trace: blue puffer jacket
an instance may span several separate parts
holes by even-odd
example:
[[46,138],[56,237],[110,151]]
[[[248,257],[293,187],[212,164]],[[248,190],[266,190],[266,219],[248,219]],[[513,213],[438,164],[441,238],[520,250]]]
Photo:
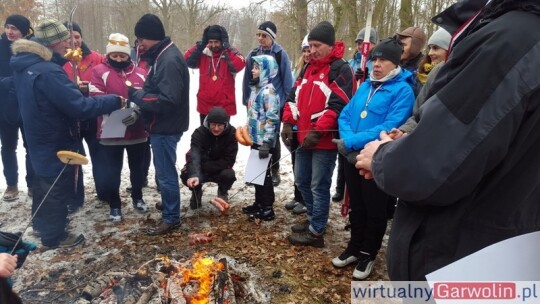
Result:
[[[378,138],[381,131],[389,131],[393,128],[397,128],[411,116],[413,105],[415,100],[413,91],[409,83],[413,76],[408,70],[401,69],[401,72],[393,78],[385,82],[377,88],[373,85],[371,81],[364,81],[351,100],[342,111],[339,117],[338,121],[340,137],[344,140],[345,146],[348,152],[359,150],[363,148],[367,143]],[[361,118],[361,114],[364,109],[368,110],[366,118]],[[367,107],[365,106],[371,91],[372,97]]]
[[53,177],[58,175],[63,166],[55,154],[60,150],[79,151],[81,142],[78,138],[77,121],[86,119],[95,118],[100,115],[107,114],[121,107],[121,103],[117,95],[108,95],[92,97],[84,97],[62,68],[63,60],[57,53],[53,59],[52,51],[37,42],[21,39],[13,43],[13,56],[11,60],[11,66],[14,72],[14,80],[31,160],[37,176]]

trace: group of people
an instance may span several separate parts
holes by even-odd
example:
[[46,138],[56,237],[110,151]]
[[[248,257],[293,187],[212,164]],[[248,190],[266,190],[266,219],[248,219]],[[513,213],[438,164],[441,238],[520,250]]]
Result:
[[[12,82],[2,80],[2,85],[18,99],[27,148],[33,169],[33,211],[57,176],[61,176],[33,222],[34,229],[40,232],[43,245],[53,247],[78,245],[85,238],[66,232],[67,201],[76,204],[76,194],[64,189],[75,189],[77,167],[63,167],[54,154],[59,150],[81,151],[81,120],[96,120],[96,140],[100,143],[93,158],[98,170],[94,173],[97,195],[111,205],[110,219],[118,222],[122,217],[118,191],[123,150],[128,150],[134,208],[144,212],[148,210],[140,191],[145,182],[145,158],[149,140],[161,194],[162,221],[147,231],[152,235],[165,234],[180,226],[179,178],[175,168],[177,143],[189,125],[189,67],[200,69],[197,103],[201,126],[194,131],[180,180],[192,190],[190,208],[201,208],[204,182],[217,182],[217,195],[225,200],[236,178],[233,167],[238,149],[229,117],[236,114],[234,76],[245,67],[242,102],[247,106],[247,129],[260,159],[271,157],[262,185],[255,185],[255,202],[241,209],[251,220],[274,220],[275,185],[279,183],[280,141],[292,152],[296,196],[285,207],[308,216],[293,226],[287,238],[292,245],[324,247],[331,200],[341,200],[347,190],[349,198],[351,236],[344,251],[331,261],[336,268],[355,263],[352,278],[365,279],[371,274],[390,218],[395,216],[387,255],[391,280],[425,280],[426,274],[497,241],[540,229],[537,213],[540,187],[536,172],[540,163],[536,131],[538,120],[536,66],[540,35],[522,30],[540,22],[534,1],[513,2],[506,0],[464,1],[451,6],[432,20],[441,27],[428,40],[422,28],[410,27],[380,41],[374,29],[360,31],[356,42],[359,48],[350,62],[344,60],[345,42],[337,40],[333,25],[325,20],[312,28],[300,45],[303,55],[293,72],[286,52],[276,41],[277,25],[267,20],[257,27],[258,46],[244,58],[237,49],[231,47],[226,29],[216,24],[205,28],[201,39],[183,55],[166,34],[158,17],[147,13],[135,24],[136,53],[146,64],[146,69],[138,67],[126,35],[110,34],[105,57],[93,70],[89,83],[74,84],[62,68],[65,62],[62,57],[69,45],[69,30],[56,20],[45,20],[35,28],[35,39],[19,39],[12,43]],[[100,128],[112,111],[125,107],[127,98],[134,108],[123,121],[128,130],[124,138],[100,138]],[[332,199],[330,190],[337,157],[340,161],[337,189]],[[363,58],[359,50],[365,36],[370,38],[371,50],[368,58]],[[521,48],[501,46],[512,41]],[[427,39],[428,52],[422,54]]]

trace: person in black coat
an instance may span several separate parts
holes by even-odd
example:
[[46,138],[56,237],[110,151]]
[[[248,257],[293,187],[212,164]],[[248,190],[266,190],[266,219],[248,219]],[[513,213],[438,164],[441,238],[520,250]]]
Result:
[[192,189],[192,196],[190,200],[190,209],[196,209],[201,207],[202,192],[202,185],[206,182],[214,182],[218,184],[218,197],[228,201],[228,191],[236,179],[234,170],[232,168],[235,162],[238,150],[238,144],[235,137],[236,128],[229,124],[229,117],[223,107],[213,107],[209,112],[202,125],[193,132],[191,139],[191,147],[186,156],[186,164],[181,172],[181,177],[182,183]]

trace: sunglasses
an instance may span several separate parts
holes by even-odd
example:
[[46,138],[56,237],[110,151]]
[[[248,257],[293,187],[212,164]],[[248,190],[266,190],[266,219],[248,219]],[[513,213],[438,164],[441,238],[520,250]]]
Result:
[[109,40],[109,43],[113,45],[117,45],[124,46],[128,45],[128,42],[122,41],[113,40]]
[[261,33],[256,33],[257,38],[258,37],[262,37],[263,39],[266,38],[267,38],[267,34]]

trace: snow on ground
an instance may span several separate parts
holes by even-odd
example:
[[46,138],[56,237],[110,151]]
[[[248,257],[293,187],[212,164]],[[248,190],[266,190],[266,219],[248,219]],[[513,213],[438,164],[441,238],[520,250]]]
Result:
[[[76,279],[80,269],[72,269],[82,261],[86,264],[90,261],[103,261],[118,254],[120,249],[103,246],[104,242],[116,242],[121,246],[131,246],[137,242],[137,237],[150,222],[159,220],[161,214],[152,207],[160,200],[160,194],[156,191],[153,166],[151,166],[149,176],[149,186],[143,189],[144,198],[151,208],[148,214],[142,215],[136,212],[131,205],[131,198],[125,188],[129,186],[128,166],[125,160],[122,174],[121,195],[123,202],[124,221],[117,226],[108,220],[109,207],[96,200],[91,172],[91,164],[83,166],[86,198],[84,207],[76,213],[69,216],[71,220],[69,227],[71,231],[85,234],[86,240],[84,247],[70,250],[37,250],[30,255],[23,268],[14,275],[15,289],[23,293],[27,292],[44,278],[51,278],[68,268]],[[276,198],[275,207],[278,219],[272,223],[264,223],[262,227],[271,227],[281,242],[289,232],[289,226],[297,222],[299,218],[284,210],[283,205],[293,198],[293,178],[289,151],[282,144],[281,183],[276,189]],[[0,230],[12,232],[22,231],[29,222],[31,210],[31,198],[28,197],[24,180],[24,149],[19,139],[18,155],[19,165],[19,200],[14,202],[0,202],[0,221],[3,225]],[[229,193],[233,214],[226,220],[237,222],[245,217],[239,210],[241,206],[251,204],[254,199],[254,188],[245,185],[243,177],[250,148],[240,145],[235,169],[237,173],[237,181]],[[181,215],[183,224],[181,230],[188,233],[192,230],[209,229],[213,227],[212,217],[218,217],[220,213],[208,204],[203,204],[203,208],[195,212],[189,209],[190,192],[187,187],[181,185]],[[325,263],[329,263],[331,258],[341,253],[349,237],[343,229],[346,221],[339,215],[340,205],[332,202],[330,221],[325,240],[327,245],[322,251],[323,258],[329,258]],[[176,170],[180,171],[185,162],[185,154],[189,148],[190,135],[199,125],[199,115],[196,111],[196,93],[198,89],[198,70],[190,70],[190,128],[183,136],[178,146]],[[246,109],[241,103],[241,83],[243,76],[242,72],[236,76],[237,115],[231,118],[231,122],[235,127],[246,123]],[[203,202],[209,201],[217,192],[217,185],[210,183],[204,186]],[[386,278],[386,267],[381,253],[377,277]],[[30,227],[25,234],[24,239],[40,244],[39,240],[33,236]],[[0,193],[4,193],[6,186],[3,175],[0,179]],[[31,297],[49,299],[46,290]],[[332,193],[335,187],[336,172],[334,171]],[[350,277],[350,268],[343,275]]]

